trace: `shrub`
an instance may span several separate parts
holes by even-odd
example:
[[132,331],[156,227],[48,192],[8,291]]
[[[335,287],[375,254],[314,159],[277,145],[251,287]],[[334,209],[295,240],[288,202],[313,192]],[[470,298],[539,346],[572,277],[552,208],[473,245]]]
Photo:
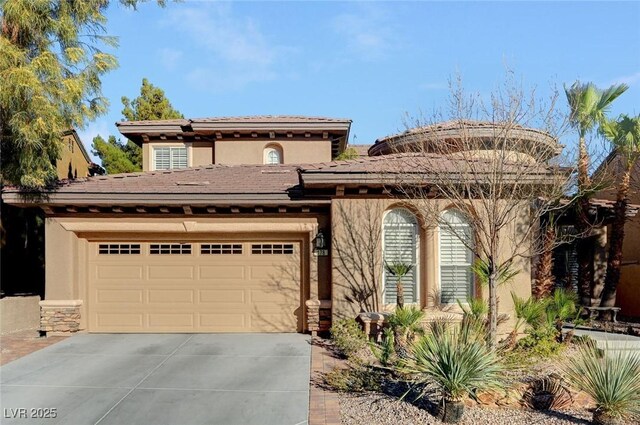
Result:
[[346,368],[334,368],[324,376],[324,383],[334,390],[342,392],[355,392],[380,391],[383,375],[380,371],[365,365],[357,363],[352,363]]
[[331,328],[331,338],[337,350],[344,356],[348,358],[353,356],[367,347],[368,342],[367,337],[355,319],[341,319],[334,323]]
[[389,316],[388,321],[389,325],[393,332],[394,340],[394,347],[397,355],[402,358],[406,358],[409,353],[410,347],[414,342],[416,337],[424,333],[424,329],[422,324],[425,314],[420,308],[413,306],[407,307],[398,307],[393,314]]
[[570,359],[566,366],[567,379],[577,388],[585,392],[595,401],[596,407],[593,416],[593,422],[597,424],[610,424],[621,423],[631,415],[640,415],[640,354],[620,351],[616,353],[609,353],[605,350],[604,357],[593,344],[587,344],[580,347],[579,355]]
[[386,328],[383,332],[382,340],[380,344],[377,344],[373,342],[370,343],[370,347],[373,354],[382,366],[386,367],[390,365],[394,356],[395,352],[394,343],[394,336],[392,328]]
[[[412,375],[419,384],[434,383],[440,391],[444,408],[441,413],[441,419],[454,422],[460,419],[463,409],[462,401],[465,396],[469,396],[475,399],[477,392],[483,390],[496,390],[504,387],[503,376],[504,368],[496,352],[490,348],[472,326],[462,324],[449,326],[434,333],[428,333],[414,344],[411,358],[401,362],[401,371]],[[450,407],[456,414],[450,416]]]

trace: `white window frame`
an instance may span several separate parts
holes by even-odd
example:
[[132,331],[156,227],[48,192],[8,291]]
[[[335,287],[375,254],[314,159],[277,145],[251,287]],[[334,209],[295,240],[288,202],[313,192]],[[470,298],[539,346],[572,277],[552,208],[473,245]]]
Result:
[[[459,303],[455,300],[449,304],[442,301],[442,268],[443,264],[442,257],[442,228],[448,225],[440,224],[438,227],[438,239],[437,237],[438,245],[438,270],[437,277],[439,293],[439,303],[445,305],[456,305]],[[445,221],[443,216],[447,213],[453,212],[460,215],[465,221],[467,227],[468,225],[470,232],[471,244],[474,244],[474,233],[471,224],[464,213],[457,209],[447,209],[441,213],[441,222]],[[470,275],[468,297],[472,298],[476,296],[475,278],[471,270]],[[474,259],[474,253],[466,246],[469,262],[464,265],[470,267],[473,265]],[[461,304],[466,305],[467,303],[466,299],[462,300],[459,300]],[[464,243],[458,239],[461,244]]]
[[420,258],[420,254],[421,236],[419,223],[415,214],[410,209],[398,207],[385,211],[382,220],[382,233],[381,237],[382,241],[382,275],[381,279],[382,289],[381,293],[382,301],[382,305],[396,306],[396,302],[390,303],[386,303],[387,290],[386,273],[384,261],[385,261],[385,248],[386,244],[385,235],[385,221],[388,215],[394,211],[403,210],[412,216],[414,221],[414,228],[415,258],[414,266],[415,284],[415,300],[411,302],[405,302],[406,305],[420,305],[421,301]]
[[[190,150],[187,145],[183,144],[179,145],[160,145],[152,146],[151,150],[152,154],[152,160],[153,164],[152,171],[165,171],[177,169],[188,168],[190,165]],[[167,169],[164,168],[160,169],[157,168],[156,159],[156,151],[160,149],[169,149],[169,168]],[[173,167],[173,159],[172,150],[184,149],[186,154],[186,167]]]
[[[264,148],[263,155],[263,163],[266,165],[274,165],[283,164],[283,154],[282,150],[279,146],[275,146],[271,145]],[[270,162],[270,158],[268,157],[273,153],[277,154],[278,162],[276,163]]]

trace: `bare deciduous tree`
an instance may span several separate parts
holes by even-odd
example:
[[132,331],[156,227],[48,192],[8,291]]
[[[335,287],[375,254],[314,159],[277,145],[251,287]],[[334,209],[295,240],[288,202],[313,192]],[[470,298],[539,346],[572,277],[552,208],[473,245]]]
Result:
[[[529,259],[541,250],[542,244],[539,230],[541,218],[564,207],[560,200],[564,198],[572,185],[572,169],[562,168],[555,157],[562,151],[556,137],[564,127],[564,117],[556,109],[556,94],[547,102],[540,103],[534,91],[526,93],[510,79],[492,95],[490,102],[483,102],[479,95],[466,95],[459,80],[451,84],[451,96],[446,121],[437,113],[427,120],[419,118],[410,123],[411,128],[399,138],[388,143],[396,153],[387,163],[386,181],[413,201],[427,221],[448,230],[467,246],[478,260],[485,261],[488,273],[489,325],[489,343],[495,344],[497,336],[497,290],[499,269],[522,259]],[[445,208],[455,208],[464,214],[473,231],[474,237],[470,239],[442,216]]]

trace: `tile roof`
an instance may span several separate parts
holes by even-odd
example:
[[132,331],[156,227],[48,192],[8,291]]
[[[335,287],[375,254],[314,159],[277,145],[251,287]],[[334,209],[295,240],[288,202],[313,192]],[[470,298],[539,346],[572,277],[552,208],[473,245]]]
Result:
[[347,147],[352,148],[356,151],[359,156],[368,156],[368,152],[369,148],[373,145],[350,145]]
[[[361,157],[350,160],[328,162],[304,165],[300,166],[303,173],[421,173],[426,171],[443,172],[460,172],[470,159],[457,157],[453,154],[449,155],[422,153],[399,153],[381,156]],[[527,171],[539,171],[543,172],[548,169],[543,164],[527,164]],[[493,164],[489,161],[478,159],[475,163],[480,165],[473,170],[481,170],[484,164],[488,172]],[[523,165],[515,162],[510,164],[505,164],[504,170],[520,170]]]
[[[217,165],[162,171],[128,173],[90,177],[68,181],[61,181],[52,193],[79,194],[115,194],[119,193],[136,194],[253,194],[285,194],[300,183],[296,166],[282,165],[243,165],[239,166]],[[5,188],[8,193],[17,192],[17,188]]]
[[335,123],[352,122],[348,119],[292,115],[255,115],[257,116],[211,117],[185,119],[155,120],[139,121],[121,121],[116,125],[142,125],[155,126],[159,124],[176,125],[185,126],[194,123],[243,123],[247,124],[256,123],[305,123],[318,122]]

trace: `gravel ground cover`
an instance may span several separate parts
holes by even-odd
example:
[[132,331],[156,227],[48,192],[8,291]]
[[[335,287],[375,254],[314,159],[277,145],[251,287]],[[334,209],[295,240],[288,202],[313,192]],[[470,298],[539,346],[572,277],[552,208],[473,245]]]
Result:
[[[426,410],[418,407],[406,401],[401,401],[394,397],[379,393],[366,393],[362,394],[340,394],[339,398],[343,425],[359,425],[363,424],[372,425],[427,425],[443,423]],[[523,425],[542,424],[549,425],[590,424],[592,413],[586,410],[574,410],[541,412],[525,409],[499,408],[485,408],[477,406],[466,407],[461,424],[468,425],[502,424],[511,425]]]

